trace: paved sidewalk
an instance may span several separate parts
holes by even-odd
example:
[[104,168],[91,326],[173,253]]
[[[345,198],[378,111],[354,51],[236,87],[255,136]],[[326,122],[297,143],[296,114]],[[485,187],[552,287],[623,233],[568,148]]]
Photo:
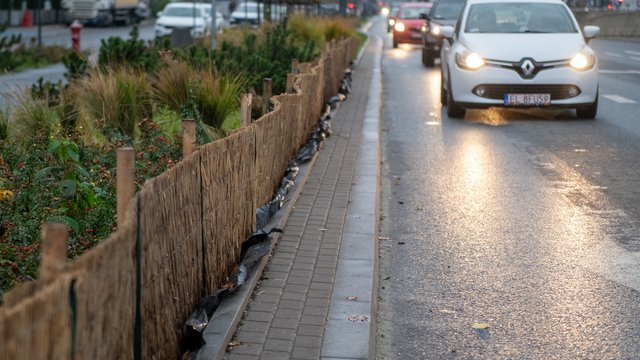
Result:
[[225,354],[225,359],[290,359],[349,358],[373,358],[375,327],[375,298],[377,270],[377,191],[379,172],[378,120],[380,108],[380,72],[381,40],[371,37],[355,70],[351,94],[337,111],[332,121],[333,134],[324,144],[288,218],[287,223],[250,303],[233,339],[239,343]]

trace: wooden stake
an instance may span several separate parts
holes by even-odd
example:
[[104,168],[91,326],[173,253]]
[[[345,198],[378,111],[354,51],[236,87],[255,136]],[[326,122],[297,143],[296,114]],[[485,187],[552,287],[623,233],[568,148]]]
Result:
[[241,127],[244,127],[249,125],[252,121],[251,116],[252,94],[251,93],[247,93],[242,95],[241,104]]
[[263,81],[262,109],[262,113],[263,115],[269,112],[270,100],[272,96],[272,79],[270,78],[264,78]]
[[116,178],[117,204],[117,226],[120,227],[124,222],[129,201],[135,196],[135,168],[134,149],[130,147],[124,147],[117,150]]
[[52,280],[65,270],[67,255],[68,225],[60,223],[45,223],[41,228],[41,235],[42,239],[41,248],[41,261],[39,273],[39,278],[46,282]]
[[182,119],[182,128],[183,132],[182,140],[183,158],[185,158],[192,154],[196,149],[196,124],[194,119],[190,118]]
[[295,76],[294,74],[287,74],[286,89],[286,93],[290,94],[294,92],[293,89],[293,87]]
[[300,73],[300,65],[298,59],[292,59],[292,73],[296,75]]

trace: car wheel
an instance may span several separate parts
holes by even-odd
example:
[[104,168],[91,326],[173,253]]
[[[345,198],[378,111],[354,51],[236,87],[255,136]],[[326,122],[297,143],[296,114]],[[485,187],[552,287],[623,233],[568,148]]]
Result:
[[444,87],[444,80],[442,76],[441,75],[440,94],[440,102],[443,106],[447,105],[447,96],[448,98],[447,92]]
[[448,87],[446,100],[447,104],[447,115],[451,118],[463,118],[465,114],[466,110],[458,105],[454,100],[452,96],[452,86],[451,88],[450,74],[449,76]]
[[393,48],[397,48],[398,47],[398,43],[394,38],[393,43]]
[[432,53],[425,48],[423,46],[422,53],[422,62],[425,67],[433,67],[434,65],[434,58]]
[[577,118],[582,119],[594,119],[596,116],[598,108],[598,96],[596,93],[596,98],[594,102],[593,103],[589,105],[584,107],[576,108],[576,112]]

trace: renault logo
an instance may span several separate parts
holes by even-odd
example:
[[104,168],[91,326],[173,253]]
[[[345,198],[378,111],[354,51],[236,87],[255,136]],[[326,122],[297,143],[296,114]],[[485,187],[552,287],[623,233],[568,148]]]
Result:
[[523,75],[527,76],[527,77],[532,75],[536,68],[533,62],[529,59],[525,59],[525,60],[521,62],[520,68],[522,71]]

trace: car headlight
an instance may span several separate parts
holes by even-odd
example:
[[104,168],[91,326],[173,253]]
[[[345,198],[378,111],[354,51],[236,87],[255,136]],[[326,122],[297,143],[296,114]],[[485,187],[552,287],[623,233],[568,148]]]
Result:
[[381,14],[385,16],[387,16],[389,13],[389,9],[385,7],[384,6],[381,10]]
[[595,56],[591,50],[586,47],[578,53],[570,60],[569,65],[576,70],[581,71],[585,71],[590,69],[594,67],[595,63]]
[[455,56],[455,60],[457,65],[464,69],[471,70],[475,70],[479,69],[485,65],[485,62],[480,55],[465,48],[462,48],[456,52]]
[[399,32],[401,32],[405,31],[405,26],[402,22],[398,22],[394,25],[394,29]]
[[425,33],[427,30],[427,26],[425,25],[427,24],[421,26],[421,32]]
[[440,26],[433,24],[431,27],[430,32],[432,35],[439,36],[440,34],[440,30],[441,30]]
[[389,19],[389,24],[390,26],[394,26],[396,22],[396,20],[392,18],[393,19]]

